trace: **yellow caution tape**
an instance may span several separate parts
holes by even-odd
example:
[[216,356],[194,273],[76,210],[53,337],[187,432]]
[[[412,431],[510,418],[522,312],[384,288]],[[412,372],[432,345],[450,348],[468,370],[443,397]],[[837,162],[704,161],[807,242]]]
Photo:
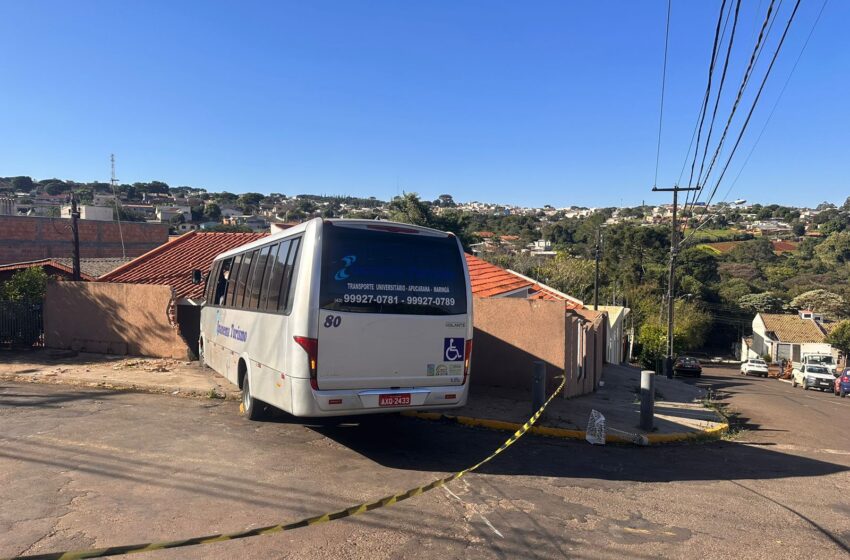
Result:
[[523,436],[536,422],[550,403],[565,387],[565,378],[558,387],[536,413],[497,449],[483,460],[468,468],[443,478],[437,479],[426,485],[410,489],[405,492],[385,497],[375,501],[354,506],[334,512],[302,519],[294,522],[274,525],[238,532],[197,537],[187,539],[110,547],[77,551],[69,551],[20,556],[14,558],[29,560],[73,560],[111,556],[207,544],[262,535],[268,535],[332,521],[361,514],[373,510],[389,506],[445,485],[479,468],[493,459]]

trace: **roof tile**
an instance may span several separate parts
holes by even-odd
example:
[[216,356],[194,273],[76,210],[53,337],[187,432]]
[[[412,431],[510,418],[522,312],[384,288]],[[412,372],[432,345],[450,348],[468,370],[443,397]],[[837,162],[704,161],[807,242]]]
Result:
[[168,242],[158,247],[101,277],[98,281],[168,285],[174,289],[177,299],[203,299],[203,284],[191,284],[191,274],[194,269],[209,270],[214,259],[219,254],[269,235],[264,233],[203,232],[193,231]]
[[779,342],[786,343],[820,343],[824,341],[825,337],[824,330],[814,321],[810,319],[802,319],[799,315],[793,314],[775,314],[761,313],[760,315],[767,331],[775,334]]

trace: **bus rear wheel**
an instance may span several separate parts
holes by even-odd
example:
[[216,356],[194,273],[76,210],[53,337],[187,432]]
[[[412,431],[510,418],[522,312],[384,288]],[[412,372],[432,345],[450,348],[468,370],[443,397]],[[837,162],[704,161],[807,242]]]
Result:
[[255,421],[261,419],[263,408],[263,404],[253,398],[250,391],[250,387],[247,375],[243,380],[240,410],[244,416],[250,420]]

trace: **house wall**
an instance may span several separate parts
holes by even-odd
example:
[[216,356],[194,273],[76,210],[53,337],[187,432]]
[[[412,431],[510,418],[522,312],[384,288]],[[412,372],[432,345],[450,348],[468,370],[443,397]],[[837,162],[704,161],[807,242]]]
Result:
[[553,391],[560,383],[564,370],[567,343],[566,334],[566,322],[563,302],[524,299],[520,298],[474,298],[474,340],[470,382],[472,386],[499,386],[529,391],[532,385],[534,361],[542,360],[547,364],[547,391]]
[[602,376],[607,340],[607,320],[603,314],[590,318],[574,312],[565,313],[566,325],[567,344],[565,370],[567,381],[564,393],[565,398],[573,397],[594,392]]
[[175,318],[175,308],[172,290],[168,286],[114,283],[66,282],[52,282],[48,285],[44,308],[45,345],[50,348],[70,349],[88,352],[173,358],[185,360],[190,358],[189,348],[181,336]]
[[605,360],[607,320],[602,313],[590,319],[565,310],[563,302],[514,298],[475,298],[474,303],[474,341],[470,382],[473,388],[487,386],[506,387],[528,392],[532,387],[534,361],[545,361],[547,370],[547,393],[554,391],[561,382],[562,376],[566,376],[565,397],[572,397],[593,392],[598,385]]
[[[72,253],[72,237],[69,219],[40,217],[0,216],[0,265],[53,257],[70,257]],[[122,257],[121,239],[117,222],[109,221],[79,220],[80,257]],[[134,222],[120,222],[127,257],[136,257],[168,241],[168,224],[154,224]]]

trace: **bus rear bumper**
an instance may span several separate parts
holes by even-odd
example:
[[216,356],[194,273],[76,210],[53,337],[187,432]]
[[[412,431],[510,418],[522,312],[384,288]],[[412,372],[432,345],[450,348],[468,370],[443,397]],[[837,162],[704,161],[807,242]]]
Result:
[[[448,386],[388,389],[313,390],[308,379],[290,378],[293,385],[293,412],[294,416],[319,417],[398,412],[408,410],[444,410],[465,406],[467,399],[467,386]],[[386,401],[388,396],[404,399],[409,396],[409,404],[398,406],[382,406],[381,401]],[[307,398],[298,398],[294,395],[302,395]],[[300,402],[301,407],[296,407],[296,402]]]

